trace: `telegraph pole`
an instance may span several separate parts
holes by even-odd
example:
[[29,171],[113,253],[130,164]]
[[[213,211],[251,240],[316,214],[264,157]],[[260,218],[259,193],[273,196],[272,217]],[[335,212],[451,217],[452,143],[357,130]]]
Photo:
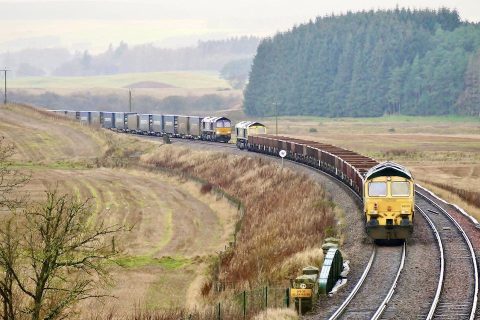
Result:
[[7,102],[7,72],[9,71],[11,71],[5,68],[2,70],[0,70],[0,71],[4,72],[4,103],[6,106]]
[[129,90],[129,112],[132,112],[132,93],[130,87]]
[[277,107],[278,109],[278,104],[276,101],[272,104],[274,105],[275,115],[275,135],[279,136],[278,135],[278,112]]

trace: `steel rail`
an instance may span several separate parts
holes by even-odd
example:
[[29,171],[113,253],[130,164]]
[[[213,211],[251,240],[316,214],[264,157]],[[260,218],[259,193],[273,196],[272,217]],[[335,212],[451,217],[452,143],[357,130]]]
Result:
[[382,315],[384,311],[391,299],[394,293],[398,283],[399,278],[403,269],[405,263],[406,253],[406,242],[404,242],[403,247],[401,262],[395,278],[393,283],[387,295],[380,306],[372,317],[371,320],[379,320]]
[[426,320],[430,320],[432,319],[440,298],[441,292],[443,287],[445,268],[444,250],[442,241],[438,231],[435,225],[428,215],[418,206],[416,204],[416,207],[421,213],[425,218],[432,229],[436,238],[439,247],[440,257],[440,272],[437,289],[432,303],[428,314]]
[[365,269],[361,277],[349,295],[340,306],[333,315],[328,318],[330,320],[334,320],[339,319],[339,318],[343,313],[351,301],[359,290],[363,284],[370,270],[376,255],[376,247],[374,246],[372,254],[366,268]]
[[[472,307],[469,319],[474,320],[476,312],[477,305],[478,299],[479,279],[478,268],[475,252],[472,245],[470,240],[465,232],[458,222],[443,208],[431,199],[421,193],[417,191],[416,193],[439,210],[455,225],[462,235],[469,249],[472,260],[472,264],[474,269],[474,274],[475,282],[474,295],[472,303]],[[422,187],[417,185],[417,187],[433,196],[430,191]]]

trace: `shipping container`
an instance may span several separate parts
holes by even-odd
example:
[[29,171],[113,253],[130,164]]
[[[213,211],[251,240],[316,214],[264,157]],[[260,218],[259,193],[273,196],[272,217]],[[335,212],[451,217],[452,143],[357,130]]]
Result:
[[163,133],[172,136],[174,136],[178,134],[178,116],[174,115],[164,115],[163,118]]
[[194,116],[190,116],[189,119],[189,134],[191,137],[198,138],[201,136],[201,123],[203,118],[202,117]]
[[90,121],[89,119],[91,125],[100,126],[102,121],[102,113],[98,111],[90,111]]
[[163,126],[163,117],[162,115],[154,114],[152,116],[152,132],[157,135],[159,135],[163,134],[164,131]]
[[111,129],[115,128],[115,113],[111,112],[104,112],[103,115],[103,122],[102,127],[107,129]]
[[189,134],[189,117],[187,116],[178,116],[177,118],[178,124],[178,128],[177,133],[181,136],[188,136]]
[[81,123],[88,124],[90,123],[90,112],[86,111],[81,111],[79,115],[79,119]]
[[129,114],[133,114],[135,113],[119,112],[115,112],[114,119],[115,117],[115,129],[119,130],[120,131],[126,131],[128,127],[127,124],[127,118]]
[[133,133],[137,133],[139,130],[139,115],[137,114],[128,114],[127,117],[127,131]]
[[153,125],[153,115],[151,114],[141,114],[139,117],[139,131],[144,134],[149,134],[153,132],[152,123]]
[[67,110],[66,112],[66,116],[71,119],[76,120],[80,119],[79,118],[79,112],[77,111]]

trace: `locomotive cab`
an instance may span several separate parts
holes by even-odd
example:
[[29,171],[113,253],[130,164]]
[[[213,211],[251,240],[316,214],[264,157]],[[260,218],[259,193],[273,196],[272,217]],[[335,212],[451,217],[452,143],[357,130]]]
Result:
[[387,240],[404,239],[409,238],[413,231],[414,207],[414,181],[410,172],[402,166],[392,162],[384,162],[370,169],[365,176],[364,189],[364,210],[366,222],[366,231],[369,236],[374,239],[383,239]]
[[202,134],[201,136],[202,140],[206,140],[222,142],[228,142],[231,137],[231,122],[228,118],[224,117],[204,117],[201,122],[201,128]]

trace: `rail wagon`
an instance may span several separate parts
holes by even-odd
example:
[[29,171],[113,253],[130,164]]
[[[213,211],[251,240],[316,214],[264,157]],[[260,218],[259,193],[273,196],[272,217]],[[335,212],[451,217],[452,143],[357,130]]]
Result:
[[183,116],[179,115],[178,117],[177,115],[178,128],[177,132],[179,136],[184,137],[190,136],[189,135],[189,117],[187,116]]
[[88,111],[81,111],[79,114],[79,118],[80,122],[86,124],[90,124],[90,119],[91,113]]
[[66,116],[71,119],[74,120],[79,120],[80,112],[72,110],[67,110],[66,112]]
[[189,137],[196,139],[200,138],[202,134],[201,128],[201,124],[203,119],[203,117],[195,116],[189,116],[188,129],[188,133]]
[[153,114],[152,117],[152,127],[151,125],[152,134],[158,136],[162,135],[164,131],[163,126],[163,115],[155,114]]
[[223,117],[206,117],[202,119],[202,133],[201,138],[204,140],[223,142],[228,142],[231,138],[231,122],[229,118]]
[[153,121],[153,115],[151,114],[140,114],[139,117],[139,126],[138,131],[140,134],[149,135],[153,133],[153,127],[152,129]]
[[133,114],[128,114],[127,117],[127,126],[126,131],[132,133],[139,133],[139,115],[135,113]]
[[127,119],[128,121],[128,115],[134,113],[126,112],[115,112],[115,128],[117,131],[121,131],[125,132],[128,128],[128,124]]
[[163,134],[165,134],[169,136],[174,137],[178,135],[178,116],[176,115],[163,115]]
[[115,113],[113,112],[104,112],[103,115],[103,120],[102,127],[107,129],[111,129],[115,128]]
[[101,126],[103,121],[103,112],[97,111],[90,111],[90,118],[89,123],[92,125],[97,126]]

